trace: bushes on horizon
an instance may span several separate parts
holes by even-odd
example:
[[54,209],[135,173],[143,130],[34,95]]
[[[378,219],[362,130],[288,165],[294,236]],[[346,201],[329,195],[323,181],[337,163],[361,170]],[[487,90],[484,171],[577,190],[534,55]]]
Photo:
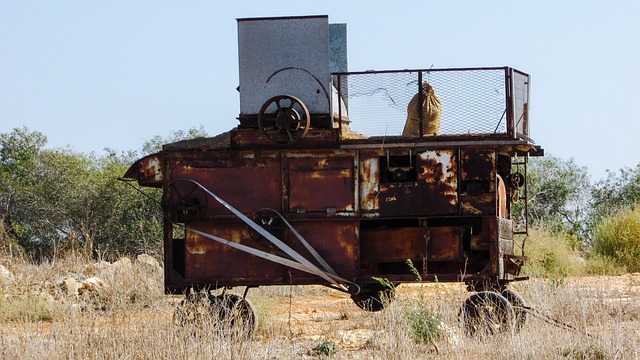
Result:
[[553,234],[544,228],[538,228],[530,231],[530,235],[527,239],[525,246],[525,254],[529,259],[524,268],[525,273],[531,276],[554,277],[563,277],[583,274],[585,269],[585,263],[579,252],[573,248],[571,240]]
[[624,266],[628,272],[640,272],[640,206],[636,205],[635,207],[620,211],[613,215],[603,218],[595,228],[593,246],[591,250],[592,257],[608,258],[620,266]]

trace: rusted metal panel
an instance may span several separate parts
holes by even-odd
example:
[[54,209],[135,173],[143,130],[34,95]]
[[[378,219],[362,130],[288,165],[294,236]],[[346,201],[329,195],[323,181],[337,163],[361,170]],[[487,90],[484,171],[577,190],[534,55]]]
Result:
[[428,238],[427,259],[431,261],[453,261],[462,260],[462,242],[466,229],[463,227],[433,227],[428,229],[429,236]]
[[500,265],[501,261],[501,256],[499,250],[499,225],[496,217],[483,217],[483,235],[489,239],[489,260],[486,267],[481,274],[500,277],[502,274]]
[[[190,281],[207,281],[213,284],[218,283],[227,283],[245,281],[260,281],[265,283],[282,282],[285,268],[277,264],[230,247],[187,230],[185,245],[186,278]],[[240,222],[232,223],[217,223],[207,222],[203,223],[191,224],[190,226],[196,229],[222,238],[233,242],[251,246],[257,246],[250,236],[246,224]]]
[[354,211],[354,157],[333,157],[297,157],[288,159],[289,175],[289,211],[294,213],[307,212],[319,212]]
[[421,256],[423,252],[424,236],[422,228],[397,228],[391,229],[365,230],[361,231],[361,252],[362,262],[374,260],[385,261],[403,261]]
[[281,187],[282,177],[281,162],[279,158],[273,157],[262,158],[252,156],[245,158],[212,158],[205,160],[191,160],[175,159],[170,163],[171,171],[164,205],[167,211],[171,211],[183,201],[185,197],[196,197],[198,204],[204,205],[204,215],[208,216],[219,215],[228,215],[229,211],[213,199],[208,196],[200,189],[194,189],[193,184],[186,182],[175,182],[176,180],[185,179],[195,180],[242,212],[250,214],[261,208],[281,209]]
[[[287,145],[278,145],[266,137],[259,131],[253,130],[236,130],[231,132],[231,148],[234,150],[254,150],[261,149],[270,150],[309,149],[337,149],[339,146],[339,129],[323,130],[322,131],[310,129],[305,137]],[[312,116],[311,122],[315,120]]]
[[461,169],[460,178],[462,181],[481,180],[495,180],[495,163],[496,159],[494,151],[467,149],[461,149]]
[[417,164],[418,170],[418,180],[426,183],[430,191],[443,199],[440,201],[446,201],[450,206],[446,207],[450,210],[457,206],[458,185],[457,182],[457,156],[455,150],[435,150],[433,151],[426,151],[419,154]]
[[[417,260],[423,258],[425,238],[422,228],[413,227],[415,228],[403,228],[371,230],[361,231],[360,242],[360,252],[361,256],[360,267],[361,274],[400,273],[407,273],[411,270],[405,263],[407,259]],[[415,264],[419,269],[421,264]]]
[[379,187],[378,202],[381,215],[386,216],[433,215],[457,214],[457,169],[456,152],[452,150],[438,150],[419,153],[416,160],[417,177],[416,182],[381,183]]
[[497,215],[496,180],[496,155],[494,151],[479,150],[473,149],[461,149],[460,198],[460,206],[462,215],[471,215],[475,216],[486,215]]
[[496,197],[494,193],[490,193],[488,194],[482,194],[473,196],[465,195],[460,195],[461,204],[460,209],[462,215],[472,215],[476,216],[485,215],[496,215]]
[[380,190],[379,185],[380,162],[378,157],[365,157],[361,155],[360,166],[360,209],[364,211],[379,210],[379,197],[378,195]]
[[[296,221],[293,225],[302,236],[335,271],[343,278],[355,280],[358,276],[359,240],[359,230],[358,221],[350,221],[337,220],[333,221]],[[310,279],[316,282],[319,278],[313,275],[295,270],[291,270],[287,272],[291,275],[290,283],[309,283]],[[298,241],[294,241],[292,236],[288,235],[285,242],[302,255],[309,259],[312,258],[304,248]]]
[[128,169],[124,175],[124,178],[129,179],[136,179],[140,186],[157,187],[162,187],[163,181],[163,171],[162,164],[163,158],[162,153],[156,153],[147,156],[139,160]]

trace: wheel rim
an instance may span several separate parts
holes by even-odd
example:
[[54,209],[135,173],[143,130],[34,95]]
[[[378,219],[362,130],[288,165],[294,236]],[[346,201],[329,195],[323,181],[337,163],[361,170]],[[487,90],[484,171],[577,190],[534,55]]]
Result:
[[236,294],[223,294],[216,297],[220,305],[220,311],[218,314],[220,322],[233,331],[242,333],[246,332],[246,335],[250,335],[257,329],[257,321],[255,309],[249,301]]
[[461,315],[464,328],[466,333],[470,336],[476,336],[493,335],[508,332],[513,328],[514,320],[514,309],[507,299],[503,296],[495,292],[489,291],[484,291],[472,295],[466,300],[461,310]]
[[258,115],[258,127],[263,135],[276,144],[287,145],[292,143],[306,136],[310,127],[310,114],[307,108],[301,100],[295,97],[288,95],[279,95],[271,98],[264,103],[261,108]]
[[236,294],[224,294],[216,296],[203,293],[198,293],[194,294],[189,294],[176,308],[174,312],[174,324],[181,326],[186,326],[193,325],[197,327],[202,327],[209,322],[216,330],[234,336],[249,336],[253,334],[257,327],[257,318],[255,310],[252,304],[247,300]]
[[386,286],[379,284],[371,285],[362,286],[360,293],[351,296],[351,298],[358,307],[366,311],[375,312],[382,310],[388,306],[395,296],[395,291]]
[[509,289],[506,289],[502,291],[501,295],[507,299],[512,306],[514,311],[515,321],[515,330],[518,331],[525,325],[527,318],[527,313],[526,309],[527,305],[521,295]]

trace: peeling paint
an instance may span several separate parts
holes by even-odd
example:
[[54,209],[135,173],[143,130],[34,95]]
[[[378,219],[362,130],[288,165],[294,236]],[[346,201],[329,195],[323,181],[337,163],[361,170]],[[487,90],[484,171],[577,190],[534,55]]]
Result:
[[364,158],[361,160],[360,173],[360,201],[361,199],[360,207],[364,210],[374,210],[379,208],[378,202],[379,184],[378,178],[379,178],[380,165],[378,157],[372,158]]

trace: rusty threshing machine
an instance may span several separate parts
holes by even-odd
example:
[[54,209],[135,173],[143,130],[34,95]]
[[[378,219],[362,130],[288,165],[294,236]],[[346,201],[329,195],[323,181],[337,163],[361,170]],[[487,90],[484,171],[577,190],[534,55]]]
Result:
[[[255,327],[255,314],[245,296],[223,293],[215,297],[211,291],[236,287],[322,284],[347,293],[358,307],[371,311],[382,310],[394,296],[390,286],[419,281],[462,282],[473,293],[460,309],[465,325],[473,332],[488,303],[500,317],[499,326],[511,322],[520,327],[525,320],[522,298],[506,286],[512,282],[527,279],[519,273],[525,259],[521,234],[526,234],[526,170],[528,156],[543,156],[543,151],[529,136],[529,75],[509,67],[399,70],[349,72],[346,64],[346,24],[328,24],[328,16],[238,19],[240,111],[236,128],[214,137],[181,141],[164,145],[163,150],[140,159],[124,175],[141,185],[163,189],[165,283],[166,293],[187,294],[182,306],[202,300],[229,310],[239,309],[238,320]],[[514,219],[515,207],[525,208],[522,218]],[[195,316],[188,311],[180,311],[184,318]]]

